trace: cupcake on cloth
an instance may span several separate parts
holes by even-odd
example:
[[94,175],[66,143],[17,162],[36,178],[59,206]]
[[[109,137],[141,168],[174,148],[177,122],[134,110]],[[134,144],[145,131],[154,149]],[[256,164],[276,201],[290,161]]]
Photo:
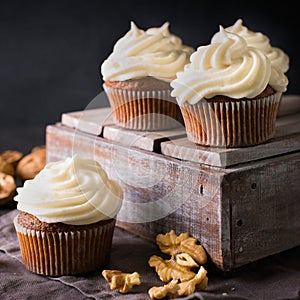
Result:
[[206,146],[229,147],[242,147],[260,144],[272,138],[275,132],[275,123],[279,105],[283,94],[286,90],[289,81],[282,71],[272,65],[270,60],[261,50],[247,45],[246,40],[237,34],[231,33],[220,27],[220,32],[212,38],[211,44],[199,47],[190,57],[190,64],[186,65],[183,72],[177,72],[177,78],[170,83],[173,88],[172,96],[176,97],[184,118],[188,139],[194,143]]
[[25,267],[33,273],[49,276],[74,275],[93,271],[104,267],[109,263],[112,240],[117,214],[122,204],[123,194],[119,185],[114,181],[110,180],[98,162],[80,157],[76,155],[65,160],[47,164],[34,179],[25,181],[24,186],[17,189],[17,196],[13,199],[18,202],[17,207],[19,211],[13,222],[17,233],[22,257]]
[[[289,56],[281,49],[277,47],[273,47],[270,42],[270,40],[267,36],[260,32],[255,32],[250,30],[245,26],[243,24],[243,19],[238,19],[233,25],[225,28],[226,31],[237,34],[244,38],[246,41],[248,46],[256,48],[264,52],[264,54],[268,57],[271,62],[272,66],[280,70],[284,73],[288,72],[289,66]],[[213,38],[217,38],[220,33],[218,31]]]
[[171,97],[171,92],[170,81],[175,79],[177,72],[183,70],[185,64],[189,63],[189,56],[194,50],[193,48],[183,45],[180,38],[170,33],[168,28],[169,24],[168,21],[159,28],[150,28],[145,31],[140,29],[131,21],[131,28],[123,37],[118,40],[114,46],[113,51],[101,66],[101,72],[104,82],[103,87],[108,97],[116,124],[121,127],[138,130],[162,130],[174,128],[183,124],[183,119],[175,98]]

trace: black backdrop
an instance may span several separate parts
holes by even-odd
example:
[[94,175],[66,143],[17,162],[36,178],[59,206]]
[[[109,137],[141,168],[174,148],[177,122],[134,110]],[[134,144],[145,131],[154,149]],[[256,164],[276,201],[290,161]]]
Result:
[[[209,43],[211,37],[218,29],[219,25],[228,26],[233,24],[238,18],[242,18],[245,26],[254,31],[261,31],[269,37],[273,46],[279,46],[288,53],[291,60],[290,64],[288,93],[293,94],[300,93],[300,53],[298,12],[295,8],[296,1],[282,1],[275,3],[264,1],[196,1],[189,0],[145,1],[139,0],[125,1],[81,1],[77,0],[69,1],[40,1],[0,0],[0,89],[1,93],[0,106],[0,127],[27,126],[38,124],[51,124],[59,121],[62,112],[84,109],[94,97],[102,91],[102,81],[99,74],[99,65],[109,54],[115,41],[128,31],[132,19],[142,29],[161,25],[166,21],[170,21],[170,31],[180,36],[184,43],[195,47]],[[108,102],[104,101],[99,105],[106,106]]]

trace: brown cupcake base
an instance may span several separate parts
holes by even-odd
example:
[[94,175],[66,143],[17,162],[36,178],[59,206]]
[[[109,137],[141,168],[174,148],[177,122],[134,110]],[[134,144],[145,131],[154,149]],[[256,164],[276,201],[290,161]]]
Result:
[[109,263],[113,233],[115,226],[115,219],[108,220],[89,225],[87,227],[70,225],[70,230],[68,230],[68,225],[64,224],[64,230],[59,230],[60,226],[50,226],[50,231],[45,225],[44,230],[38,230],[34,224],[33,229],[28,226],[21,225],[22,221],[18,221],[18,216],[13,220],[18,237],[23,263],[28,270],[34,273],[49,276],[56,276],[81,274],[101,269]]
[[275,133],[275,123],[279,106],[281,99],[281,93],[277,93],[262,98],[254,99],[246,99],[226,101],[210,100],[203,99],[194,105],[186,103],[180,107],[184,118],[186,129],[188,139],[197,144],[205,146],[228,147],[243,147],[256,145],[265,142],[273,137]]
[[121,89],[104,84],[103,87],[108,97],[114,118],[117,125],[124,128],[136,130],[166,130],[176,128],[184,125],[182,114],[179,107],[175,99],[170,95],[171,91],[170,89],[162,90],[132,90],[123,88]]

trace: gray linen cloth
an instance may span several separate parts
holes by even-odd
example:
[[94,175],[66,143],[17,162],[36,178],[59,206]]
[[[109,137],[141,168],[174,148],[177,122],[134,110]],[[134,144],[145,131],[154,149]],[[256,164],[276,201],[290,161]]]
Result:
[[[141,284],[134,287],[128,294],[121,294],[116,290],[111,290],[101,274],[101,270],[81,276],[46,277],[29,272],[23,265],[16,233],[12,221],[18,210],[12,209],[0,216],[0,300],[29,299],[116,299],[149,300],[148,290],[155,285],[162,285],[154,269],[148,266],[148,260],[152,254],[161,255],[160,251],[154,243],[145,240],[119,228],[115,229],[110,263],[107,269],[117,269],[131,273],[136,271],[140,274]],[[209,284],[206,290],[179,299],[185,300],[198,299],[204,300],[223,299],[254,299],[258,300],[281,299],[300,299],[300,248],[298,247],[285,252],[259,261],[229,275],[219,274],[208,269]]]

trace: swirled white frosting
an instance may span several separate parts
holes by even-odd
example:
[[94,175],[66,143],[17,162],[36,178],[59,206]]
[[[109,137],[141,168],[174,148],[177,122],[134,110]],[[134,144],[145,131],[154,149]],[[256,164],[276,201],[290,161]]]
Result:
[[27,212],[35,216],[40,220],[44,222],[51,223],[61,222],[66,224],[79,225],[84,225],[94,223],[103,220],[116,217],[122,203],[123,195],[120,186],[114,181],[109,179],[106,173],[99,163],[93,160],[84,159],[76,155],[63,161],[48,163],[34,179],[25,181],[24,186],[17,189],[17,196],[13,199],[18,202],[17,209],[21,211]]
[[237,99],[245,97],[252,98],[258,95],[270,84],[276,91],[281,92],[285,91],[288,83],[286,76],[279,70],[272,67],[269,59],[265,56],[263,52],[256,48],[248,47],[246,41],[239,35],[228,32],[220,26],[220,31],[218,35],[214,37],[210,45],[201,46],[190,56],[190,64],[185,66],[184,71],[177,73],[177,78],[170,83],[173,89],[171,95],[176,98],[179,105],[188,102],[193,105],[203,98],[210,98],[217,95],[222,95]]
[[193,48],[183,45],[180,38],[170,33],[168,28],[169,24],[168,21],[159,28],[150,28],[145,31],[140,29],[131,21],[131,29],[121,38],[115,44],[113,51],[101,66],[101,72],[104,80],[115,81],[123,81],[131,79],[136,79],[150,76],[164,81],[169,82],[176,77],[176,72],[183,70],[184,65],[189,62],[189,56],[194,50]]
[[[284,73],[288,71],[289,67],[289,57],[284,51],[279,48],[271,46],[269,38],[265,35],[260,32],[254,32],[248,29],[247,27],[243,26],[243,22],[242,19],[238,19],[233,25],[225,28],[225,30],[239,35],[243,37],[247,41],[248,46],[257,48],[264,52],[266,56],[270,59],[272,66],[279,69]],[[215,36],[221,33],[216,33],[213,39],[217,37]]]

